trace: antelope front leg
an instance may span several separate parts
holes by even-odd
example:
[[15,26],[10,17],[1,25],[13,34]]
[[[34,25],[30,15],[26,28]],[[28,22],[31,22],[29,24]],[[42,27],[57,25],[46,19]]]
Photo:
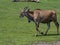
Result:
[[50,28],[50,23],[47,23],[48,28],[47,29],[44,35],[47,35],[47,33]]
[[38,36],[38,33],[40,33],[39,28],[38,30],[39,26],[39,23],[37,22],[35,23],[36,27],[36,32],[35,36]]

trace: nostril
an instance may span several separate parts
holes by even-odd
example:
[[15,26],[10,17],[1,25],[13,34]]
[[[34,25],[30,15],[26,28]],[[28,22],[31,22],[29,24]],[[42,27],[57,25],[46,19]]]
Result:
[[21,15],[18,17],[21,18]]

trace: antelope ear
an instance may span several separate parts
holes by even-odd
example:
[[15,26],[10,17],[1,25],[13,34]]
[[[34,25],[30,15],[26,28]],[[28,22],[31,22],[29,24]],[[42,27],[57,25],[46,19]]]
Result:
[[28,7],[25,7],[24,10],[28,9]]
[[25,12],[27,12],[31,9],[26,9]]

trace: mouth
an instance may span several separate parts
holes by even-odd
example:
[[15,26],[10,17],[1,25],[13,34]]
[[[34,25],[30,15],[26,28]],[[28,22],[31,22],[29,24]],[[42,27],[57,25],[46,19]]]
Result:
[[19,18],[23,18],[25,16],[19,16]]
[[19,16],[19,18],[22,18],[22,16]]

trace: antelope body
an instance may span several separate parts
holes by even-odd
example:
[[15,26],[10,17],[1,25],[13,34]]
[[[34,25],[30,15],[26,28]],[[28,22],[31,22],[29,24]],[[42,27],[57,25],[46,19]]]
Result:
[[57,21],[57,16],[55,11],[53,10],[47,10],[35,9],[34,11],[30,11],[29,8],[25,7],[23,11],[20,13],[20,17],[22,17],[26,16],[28,20],[28,22],[34,21],[33,22],[35,23],[36,27],[36,34],[35,34],[37,37],[38,33],[38,32],[42,34],[44,33],[40,32],[38,28],[39,28],[39,23],[43,23],[47,24],[48,27],[44,35],[47,35],[47,33],[50,28],[50,22],[54,22],[55,26],[56,24],[57,30],[57,34],[59,34],[59,23]]

